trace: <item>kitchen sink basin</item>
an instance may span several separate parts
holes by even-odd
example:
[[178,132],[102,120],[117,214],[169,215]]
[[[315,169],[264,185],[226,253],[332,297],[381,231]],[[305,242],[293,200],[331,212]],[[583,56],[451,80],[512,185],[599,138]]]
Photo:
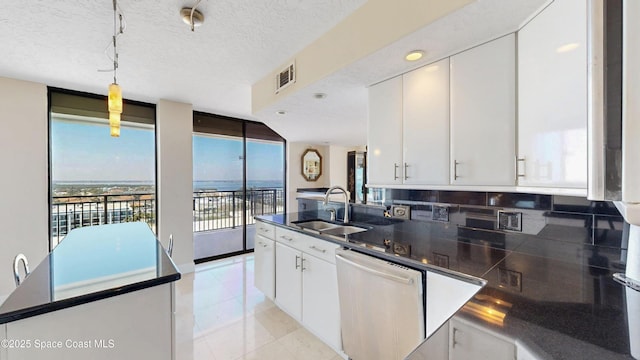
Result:
[[349,225],[342,225],[320,220],[308,220],[310,221],[293,222],[298,226],[302,228],[302,229],[315,231],[321,234],[331,235],[336,236],[342,236],[360,232],[367,231],[367,229],[361,227]]
[[341,236],[357,233],[367,231],[367,230],[368,229],[355,226],[351,226],[348,225],[344,226],[339,226],[322,231],[320,232],[323,234]]
[[312,220],[310,221],[294,222],[296,225],[304,229],[307,229],[319,231],[324,231],[326,230],[335,228],[341,226],[336,224],[320,220]]

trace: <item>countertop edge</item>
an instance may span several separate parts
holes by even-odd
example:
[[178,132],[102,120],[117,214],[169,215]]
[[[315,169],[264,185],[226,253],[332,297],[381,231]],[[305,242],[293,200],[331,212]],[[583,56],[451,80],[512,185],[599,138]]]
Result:
[[334,239],[329,236],[319,234],[301,229],[301,228],[289,226],[259,215],[254,217],[257,220],[306,235],[310,236],[335,244],[381,259],[394,262],[403,265],[425,271],[429,271],[456,278],[456,279],[484,287],[489,282],[481,277],[468,274],[423,263],[414,260],[369,249],[356,244]]
[[44,314],[55,311],[80,305],[105,299],[112,297],[161,285],[176,281],[181,279],[181,273],[177,272],[176,273],[119,287],[100,291],[75,297],[52,302],[22,309],[7,313],[0,314],[0,324],[4,324],[23,319]]

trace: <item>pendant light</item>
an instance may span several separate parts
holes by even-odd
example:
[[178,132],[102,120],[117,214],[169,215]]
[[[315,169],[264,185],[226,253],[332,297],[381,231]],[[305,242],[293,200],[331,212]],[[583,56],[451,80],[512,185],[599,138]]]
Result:
[[108,103],[109,117],[110,133],[112,137],[120,137],[120,121],[123,108],[122,92],[121,88],[117,83],[118,54],[117,49],[117,35],[122,33],[122,15],[119,16],[120,20],[120,26],[119,31],[117,25],[117,0],[113,0],[113,17],[114,21],[113,46],[113,70],[114,76],[113,83],[109,85],[108,92]]

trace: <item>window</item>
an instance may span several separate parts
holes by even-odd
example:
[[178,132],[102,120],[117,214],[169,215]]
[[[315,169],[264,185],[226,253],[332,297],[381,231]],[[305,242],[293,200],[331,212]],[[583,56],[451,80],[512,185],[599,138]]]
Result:
[[78,227],[134,221],[146,221],[154,231],[156,226],[155,179],[155,110],[153,106],[125,102],[120,137],[110,137],[106,97],[82,95],[59,90],[50,90],[50,136],[51,248],[55,247],[69,231]]

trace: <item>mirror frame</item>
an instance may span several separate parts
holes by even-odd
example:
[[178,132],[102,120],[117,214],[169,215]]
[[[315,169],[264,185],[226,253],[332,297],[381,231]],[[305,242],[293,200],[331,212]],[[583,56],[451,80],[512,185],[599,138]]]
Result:
[[[305,150],[301,157],[301,173],[305,180],[310,182],[317,181],[322,174],[322,157],[318,150],[311,148]],[[315,171],[311,171],[308,167],[305,166],[305,157],[309,154],[315,154],[318,158],[317,165]]]

